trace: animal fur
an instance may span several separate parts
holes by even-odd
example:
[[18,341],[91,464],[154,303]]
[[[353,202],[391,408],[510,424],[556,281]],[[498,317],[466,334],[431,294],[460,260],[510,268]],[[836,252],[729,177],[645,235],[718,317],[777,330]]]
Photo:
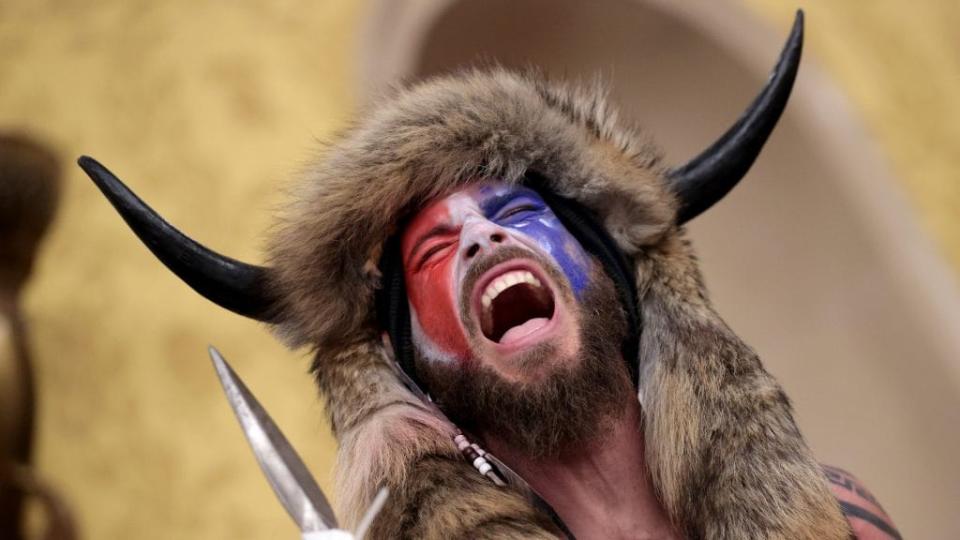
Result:
[[639,360],[647,453],[653,481],[670,517],[689,538],[849,538],[850,532],[792,418],[788,400],[751,349],[732,333],[711,307],[683,231],[674,225],[676,208],[658,152],[641,134],[620,124],[598,85],[575,87],[549,83],[538,77],[494,69],[436,79],[399,91],[365,114],[309,170],[272,242],[272,285],[282,302],[277,332],[292,345],[309,345],[317,349],[313,368],[340,444],[338,501],[346,521],[355,523],[381,485],[389,486],[392,496],[374,531],[377,537],[543,537],[557,534],[550,522],[516,494],[494,487],[462,459],[451,441],[454,427],[421,404],[399,381],[376,327],[373,300],[380,276],[376,266],[385,241],[412,212],[437,197],[482,178],[518,184],[529,170],[541,174],[558,194],[577,199],[597,213],[619,246],[635,262],[643,325]]

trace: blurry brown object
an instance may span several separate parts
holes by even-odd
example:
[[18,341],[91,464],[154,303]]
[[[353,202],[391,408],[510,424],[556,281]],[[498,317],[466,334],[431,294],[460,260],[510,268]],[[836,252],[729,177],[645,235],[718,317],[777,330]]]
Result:
[[59,198],[60,176],[60,164],[55,154],[49,149],[21,135],[0,134],[0,292],[3,296],[5,313],[11,311],[10,304],[16,302],[16,298],[31,270],[38,243],[51,221]]
[[[37,477],[35,471],[26,466],[14,464],[8,461],[0,466],[0,488],[4,493],[16,498],[18,510],[22,516],[23,503],[31,499],[37,501],[43,509],[44,531],[37,536],[44,540],[74,540],[78,538],[74,521],[70,509],[54,489]],[[15,515],[10,524],[12,528],[8,531],[0,529],[3,539],[15,539],[26,538],[22,528],[21,519]]]
[[73,538],[73,526],[67,510],[50,489],[37,480],[30,468],[33,441],[34,405],[34,382],[23,317],[19,305],[20,294],[30,274],[39,242],[50,224],[58,201],[60,170],[58,159],[51,150],[23,136],[0,134],[0,539],[23,539],[23,515],[27,497],[36,497],[47,510],[49,524],[44,538]]

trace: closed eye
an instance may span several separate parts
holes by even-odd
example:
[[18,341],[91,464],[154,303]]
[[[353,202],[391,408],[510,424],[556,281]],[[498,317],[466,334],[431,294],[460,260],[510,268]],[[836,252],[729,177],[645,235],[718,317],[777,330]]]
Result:
[[419,271],[434,255],[447,248],[448,248],[454,244],[454,242],[447,242],[443,243],[437,244],[431,247],[422,255],[417,264],[416,269]]
[[517,217],[521,216],[526,213],[536,212],[540,210],[540,207],[530,204],[523,204],[509,209],[499,216],[499,219],[507,219],[513,217]]

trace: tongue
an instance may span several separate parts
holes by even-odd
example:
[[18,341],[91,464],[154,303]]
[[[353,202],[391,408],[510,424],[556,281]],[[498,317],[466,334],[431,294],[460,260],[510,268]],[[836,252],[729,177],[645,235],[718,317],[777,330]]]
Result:
[[548,323],[549,319],[547,318],[532,318],[517,326],[510,328],[501,338],[499,343],[506,344],[516,341],[528,335],[533,333],[542,328]]

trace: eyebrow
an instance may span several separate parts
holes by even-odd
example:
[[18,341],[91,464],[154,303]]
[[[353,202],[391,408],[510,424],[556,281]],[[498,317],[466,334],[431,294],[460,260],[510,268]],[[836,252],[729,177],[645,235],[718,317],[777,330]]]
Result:
[[418,251],[419,251],[423,244],[433,237],[448,234],[455,232],[455,228],[447,224],[438,224],[419,237],[418,238],[408,253],[408,258],[413,258]]

